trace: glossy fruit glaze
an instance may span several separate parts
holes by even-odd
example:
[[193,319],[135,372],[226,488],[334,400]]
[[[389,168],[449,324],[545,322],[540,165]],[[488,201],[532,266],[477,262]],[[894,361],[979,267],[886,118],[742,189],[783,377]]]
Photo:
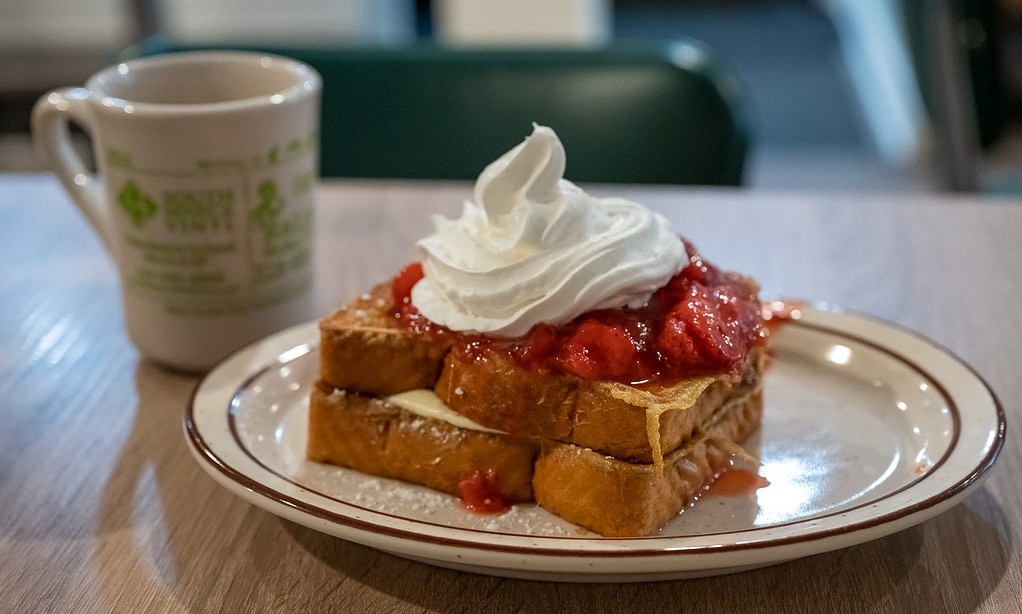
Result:
[[721,270],[704,259],[686,240],[687,262],[685,267],[654,295],[646,306],[638,309],[604,309],[591,311],[564,325],[538,324],[522,337],[508,339],[453,332],[428,321],[415,308],[410,299],[411,290],[424,273],[417,262],[406,267],[392,281],[397,318],[416,333],[454,335],[454,350],[472,357],[483,357],[492,352],[504,352],[524,367],[562,372],[587,379],[608,380],[631,384],[664,383],[700,375],[728,373],[737,375],[749,349],[764,342],[767,334],[757,284],[748,278]]

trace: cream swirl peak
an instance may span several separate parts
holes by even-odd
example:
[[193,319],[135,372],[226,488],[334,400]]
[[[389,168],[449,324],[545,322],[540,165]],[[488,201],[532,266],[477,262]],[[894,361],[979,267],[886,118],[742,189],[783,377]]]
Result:
[[427,319],[457,331],[509,337],[522,336],[538,323],[563,324],[590,310],[603,308],[640,307],[684,265],[685,248],[664,217],[638,204],[619,198],[594,198],[564,178],[565,150],[553,130],[535,124],[532,135],[485,168],[475,184],[474,201],[466,201],[459,220],[434,216],[435,232],[417,243],[423,257],[424,278],[412,288],[412,303]]

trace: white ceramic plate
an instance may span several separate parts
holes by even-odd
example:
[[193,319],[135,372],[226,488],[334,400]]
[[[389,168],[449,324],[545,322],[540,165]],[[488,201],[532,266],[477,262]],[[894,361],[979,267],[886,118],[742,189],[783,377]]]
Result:
[[186,417],[186,437],[197,460],[221,485],[254,504],[293,522],[397,555],[447,567],[502,576],[561,581],[649,581],[712,575],[768,565],[865,542],[912,526],[953,506],[979,485],[993,465],[1003,442],[1005,425],[1002,408],[984,383],[968,366],[921,337],[875,319],[842,312],[807,309],[801,319],[781,327],[771,339],[774,360],[766,379],[766,405],[762,427],[745,446],[763,462],[760,472],[771,484],[741,497],[705,496],[652,538],[610,539],[587,533],[534,505],[518,505],[502,516],[482,516],[465,511],[455,498],[418,487],[304,460],[307,398],[317,370],[317,327],[309,323],[274,335],[231,356],[200,382]]

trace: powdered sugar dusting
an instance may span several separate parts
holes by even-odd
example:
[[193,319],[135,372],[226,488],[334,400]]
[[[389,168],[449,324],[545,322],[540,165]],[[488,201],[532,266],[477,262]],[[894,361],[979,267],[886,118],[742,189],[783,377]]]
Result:
[[348,469],[305,461],[294,476],[299,483],[336,501],[379,513],[446,526],[508,534],[577,537],[585,535],[578,528],[534,504],[517,504],[501,515],[486,515],[476,514],[464,509],[457,497],[426,488],[389,479],[370,476]]

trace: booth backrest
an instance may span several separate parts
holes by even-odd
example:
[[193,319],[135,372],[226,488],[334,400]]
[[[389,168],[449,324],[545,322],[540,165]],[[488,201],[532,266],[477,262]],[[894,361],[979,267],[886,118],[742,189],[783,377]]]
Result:
[[[474,179],[486,164],[530,134],[533,122],[550,126],[559,134],[569,157],[566,177],[576,182],[741,185],[748,144],[742,96],[734,78],[712,60],[703,47],[694,42],[682,41],[653,47],[610,47],[595,49],[460,49],[422,45],[388,48],[257,48],[261,51],[292,57],[315,67],[323,77],[322,143],[322,175],[330,177]],[[158,39],[141,45],[143,55],[187,49]]]

